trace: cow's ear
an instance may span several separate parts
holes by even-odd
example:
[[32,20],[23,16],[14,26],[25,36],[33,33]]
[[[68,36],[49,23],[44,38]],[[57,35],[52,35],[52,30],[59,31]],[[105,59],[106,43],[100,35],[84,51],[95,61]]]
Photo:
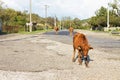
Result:
[[93,49],[93,47],[89,46],[89,49]]

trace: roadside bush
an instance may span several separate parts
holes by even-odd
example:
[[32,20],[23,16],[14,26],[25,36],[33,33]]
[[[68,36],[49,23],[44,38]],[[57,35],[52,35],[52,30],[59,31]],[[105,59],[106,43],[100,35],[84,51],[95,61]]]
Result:
[[38,25],[37,28],[39,30],[43,30],[45,26]]

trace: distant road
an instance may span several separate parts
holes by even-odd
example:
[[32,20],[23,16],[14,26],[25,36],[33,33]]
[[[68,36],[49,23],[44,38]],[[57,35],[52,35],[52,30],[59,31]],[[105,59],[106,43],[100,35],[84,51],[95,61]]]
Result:
[[[90,45],[94,47],[96,50],[96,48],[102,50],[106,52],[113,53],[120,53],[120,39],[118,40],[113,39],[109,37],[104,37],[104,35],[97,35],[97,33],[96,33],[93,35],[89,35],[89,33],[86,35],[89,41]],[[62,30],[61,32],[60,30],[56,36],[55,32],[48,32],[43,35],[46,35],[46,39],[47,37],[48,39],[58,41],[63,43],[72,45],[72,43],[73,37],[68,34],[70,33],[66,30]],[[75,31],[74,34],[76,33]]]

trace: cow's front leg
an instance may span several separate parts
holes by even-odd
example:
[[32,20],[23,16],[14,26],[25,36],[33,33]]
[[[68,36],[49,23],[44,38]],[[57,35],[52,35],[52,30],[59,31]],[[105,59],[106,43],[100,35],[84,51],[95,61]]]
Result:
[[74,49],[72,57],[72,62],[75,62],[75,56],[76,50]]
[[57,31],[55,31],[56,33],[57,35]]
[[79,65],[82,65],[82,55],[80,51],[78,53],[78,59]]
[[87,56],[84,56],[85,62],[85,66],[88,67],[89,67],[88,64],[88,60]]
[[72,32],[70,32],[70,36],[72,36]]

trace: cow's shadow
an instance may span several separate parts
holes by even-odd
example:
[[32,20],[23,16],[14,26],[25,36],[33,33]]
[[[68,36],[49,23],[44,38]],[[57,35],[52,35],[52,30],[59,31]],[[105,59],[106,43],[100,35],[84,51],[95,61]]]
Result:
[[[91,59],[89,55],[87,57],[87,61],[90,62],[90,61],[94,61],[95,60]],[[82,57],[82,61],[85,61],[85,59],[83,55]],[[78,56],[78,54],[75,59],[75,62],[77,60]]]

